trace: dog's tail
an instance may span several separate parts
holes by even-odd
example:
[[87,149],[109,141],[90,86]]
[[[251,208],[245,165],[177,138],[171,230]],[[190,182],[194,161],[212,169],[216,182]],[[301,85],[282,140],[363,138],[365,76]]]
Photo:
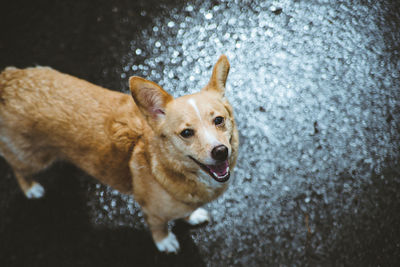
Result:
[[0,74],[0,105],[4,103],[5,102],[4,95],[4,91],[9,81],[13,79],[13,77],[18,69],[14,67],[10,66],[11,67],[6,67]]
[[[0,130],[3,128],[2,121],[2,113],[1,115],[2,106],[5,102],[5,96],[4,96],[7,84],[9,84],[9,81],[13,79],[13,73],[18,69],[14,67],[7,67],[1,72],[0,73]],[[1,145],[0,147],[0,156],[3,156],[4,154],[2,151]],[[1,131],[0,131],[0,135],[2,134]],[[0,137],[0,142],[1,140],[1,135]]]

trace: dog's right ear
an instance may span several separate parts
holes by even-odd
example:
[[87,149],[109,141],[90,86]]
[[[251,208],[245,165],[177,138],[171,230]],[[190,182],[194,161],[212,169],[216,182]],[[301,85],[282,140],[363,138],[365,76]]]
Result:
[[166,106],[169,102],[173,100],[173,97],[165,91],[157,84],[140,77],[134,76],[129,78],[129,83],[132,96],[135,102],[152,127],[154,122],[157,123],[165,117]]

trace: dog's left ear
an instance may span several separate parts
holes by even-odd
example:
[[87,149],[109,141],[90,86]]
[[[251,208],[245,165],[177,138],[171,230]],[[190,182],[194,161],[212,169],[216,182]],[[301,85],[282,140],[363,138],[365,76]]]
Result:
[[218,60],[213,69],[212,75],[209,82],[205,88],[203,89],[208,90],[213,90],[218,92],[222,95],[224,95],[225,91],[225,86],[230,67],[230,65],[228,59],[225,55],[221,55]]
[[153,123],[157,123],[161,121],[165,116],[166,107],[169,102],[173,100],[173,97],[165,91],[157,84],[140,77],[134,76],[129,78],[129,83],[132,96],[143,115],[144,115],[149,123],[153,126]]

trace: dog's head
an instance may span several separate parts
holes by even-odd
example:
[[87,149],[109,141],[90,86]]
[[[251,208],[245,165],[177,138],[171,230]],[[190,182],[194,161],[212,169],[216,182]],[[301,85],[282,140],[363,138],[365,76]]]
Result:
[[175,99],[165,91],[157,84],[139,77],[130,77],[130,87],[133,98],[157,137],[162,142],[163,151],[167,158],[173,160],[184,169],[191,172],[203,171],[218,182],[226,182],[230,176],[230,171],[236,163],[238,144],[238,134],[231,107],[224,95],[225,91],[225,84],[229,70],[229,63],[227,57],[222,55],[214,67],[210,81],[200,92],[190,95],[183,96]]

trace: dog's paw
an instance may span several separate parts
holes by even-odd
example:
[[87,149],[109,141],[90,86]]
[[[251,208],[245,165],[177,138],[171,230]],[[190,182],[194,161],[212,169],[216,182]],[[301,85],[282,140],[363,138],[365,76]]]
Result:
[[180,248],[179,243],[175,235],[171,232],[169,232],[168,236],[162,240],[158,242],[156,242],[156,245],[159,251],[167,253],[172,253],[177,254]]
[[210,217],[208,212],[204,209],[203,208],[199,208],[192,212],[191,214],[186,220],[189,224],[194,225],[198,225],[210,221]]
[[44,195],[45,191],[44,189],[39,183],[35,182],[34,182],[30,189],[28,189],[25,193],[26,197],[30,199],[35,199],[42,198]]

